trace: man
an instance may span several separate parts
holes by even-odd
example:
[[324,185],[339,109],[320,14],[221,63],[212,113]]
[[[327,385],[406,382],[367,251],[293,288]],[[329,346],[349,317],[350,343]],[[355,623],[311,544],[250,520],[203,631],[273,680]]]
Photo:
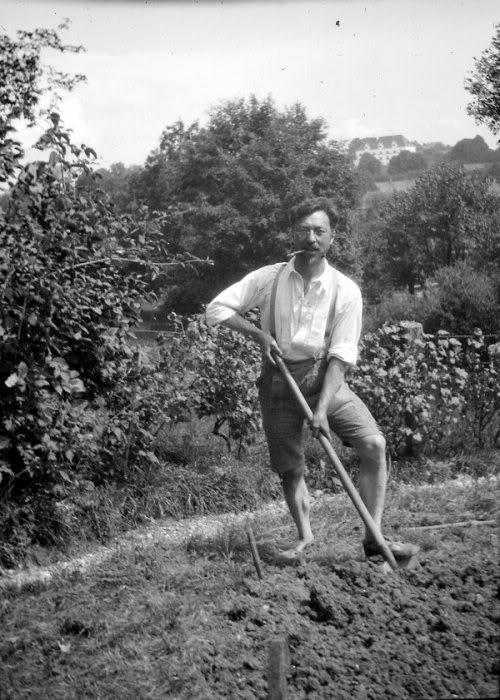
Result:
[[[310,427],[315,435],[320,431],[329,436],[330,427],[345,443],[354,447],[360,459],[360,495],[377,525],[381,526],[387,479],[384,438],[365,404],[350,390],[345,381],[346,368],[355,365],[361,328],[362,303],[360,290],[354,282],[328,264],[325,258],[331,245],[338,212],[329,200],[320,198],[304,201],[290,212],[294,252],[291,261],[257,269],[218,295],[207,307],[206,316],[209,324],[221,323],[244,334],[259,344],[263,358],[263,370],[258,383],[263,423],[268,443],[272,469],[280,475],[286,502],[298,531],[298,540],[281,554],[286,559],[295,559],[314,540],[309,517],[309,498],[304,476],[303,418],[273,360],[274,353],[284,359],[313,410],[313,417]],[[414,545],[388,543],[396,558],[405,558],[415,553]],[[261,310],[262,330],[245,319],[241,315],[255,306]],[[367,530],[363,544],[367,557],[381,554]]]

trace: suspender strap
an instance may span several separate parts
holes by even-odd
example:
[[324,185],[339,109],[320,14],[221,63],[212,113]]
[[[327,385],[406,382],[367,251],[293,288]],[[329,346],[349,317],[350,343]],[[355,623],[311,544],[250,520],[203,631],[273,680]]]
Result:
[[[273,282],[270,299],[269,323],[270,329],[270,333],[275,340],[276,338],[276,297],[279,280],[287,263],[283,263],[277,272]],[[324,349],[328,350],[328,346],[333,330],[335,311],[335,307],[338,289],[338,278],[336,273],[334,270],[333,277],[333,283],[334,287],[326,324],[325,328],[324,345]]]
[[330,307],[325,328],[324,345],[327,350],[332,335],[335,315],[335,308],[338,289],[338,277],[336,272],[334,269],[333,276],[333,285],[334,285]]
[[286,263],[282,263],[274,279],[271,293],[270,302],[270,314],[269,319],[270,329],[270,333],[275,340],[276,338],[276,320],[275,316],[276,298],[277,290],[279,279],[284,270]]

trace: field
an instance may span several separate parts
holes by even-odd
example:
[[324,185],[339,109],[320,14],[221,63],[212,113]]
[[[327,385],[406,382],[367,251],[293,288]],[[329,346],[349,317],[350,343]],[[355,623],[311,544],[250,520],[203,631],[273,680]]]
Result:
[[[385,575],[377,565],[362,560],[359,519],[344,495],[317,494],[313,501],[312,520],[317,540],[300,564],[282,566],[276,552],[294,534],[282,503],[249,515],[200,518],[137,533],[124,546],[112,548],[95,561],[58,575],[48,584],[29,584],[16,591],[4,591],[0,600],[1,698],[265,698],[268,690],[266,673],[269,645],[274,640],[285,640],[290,654],[286,679],[289,698],[478,698],[498,696],[497,625],[499,617],[494,517],[496,481],[493,477],[475,479],[464,477],[440,484],[391,486],[386,513],[386,531],[420,544],[419,568]],[[250,556],[243,525],[252,522],[264,568],[264,579],[259,582]]]

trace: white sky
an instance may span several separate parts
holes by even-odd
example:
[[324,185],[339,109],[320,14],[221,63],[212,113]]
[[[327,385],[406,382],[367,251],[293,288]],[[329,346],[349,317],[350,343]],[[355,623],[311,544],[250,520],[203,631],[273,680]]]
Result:
[[481,134],[493,148],[496,141],[486,128],[477,126],[464,110],[470,96],[463,88],[465,75],[473,68],[473,56],[479,56],[490,43],[500,12],[498,0],[363,0],[224,2],[97,1],[63,0],[1,0],[0,29],[12,35],[15,30],[44,26],[53,27],[66,16],[73,22],[64,37],[67,42],[84,44],[88,52],[75,55],[47,54],[47,61],[67,70],[86,74],[89,82],[65,98],[63,116],[77,138],[96,148],[105,166],[117,161],[141,164],[157,143],[164,127],[181,118],[186,124],[207,118],[208,111],[220,101],[255,94],[261,98],[272,96],[280,107],[301,101],[311,117],[325,117],[332,137],[341,139],[397,133],[422,142],[439,140],[453,145],[458,139]]

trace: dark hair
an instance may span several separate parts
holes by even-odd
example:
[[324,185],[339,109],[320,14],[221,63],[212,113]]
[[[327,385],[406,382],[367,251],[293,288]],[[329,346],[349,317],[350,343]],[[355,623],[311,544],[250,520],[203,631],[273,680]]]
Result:
[[292,226],[300,220],[318,211],[324,211],[328,217],[331,227],[339,221],[339,214],[337,209],[333,202],[325,197],[317,197],[315,198],[309,198],[301,202],[297,205],[291,208],[289,214],[289,221]]

